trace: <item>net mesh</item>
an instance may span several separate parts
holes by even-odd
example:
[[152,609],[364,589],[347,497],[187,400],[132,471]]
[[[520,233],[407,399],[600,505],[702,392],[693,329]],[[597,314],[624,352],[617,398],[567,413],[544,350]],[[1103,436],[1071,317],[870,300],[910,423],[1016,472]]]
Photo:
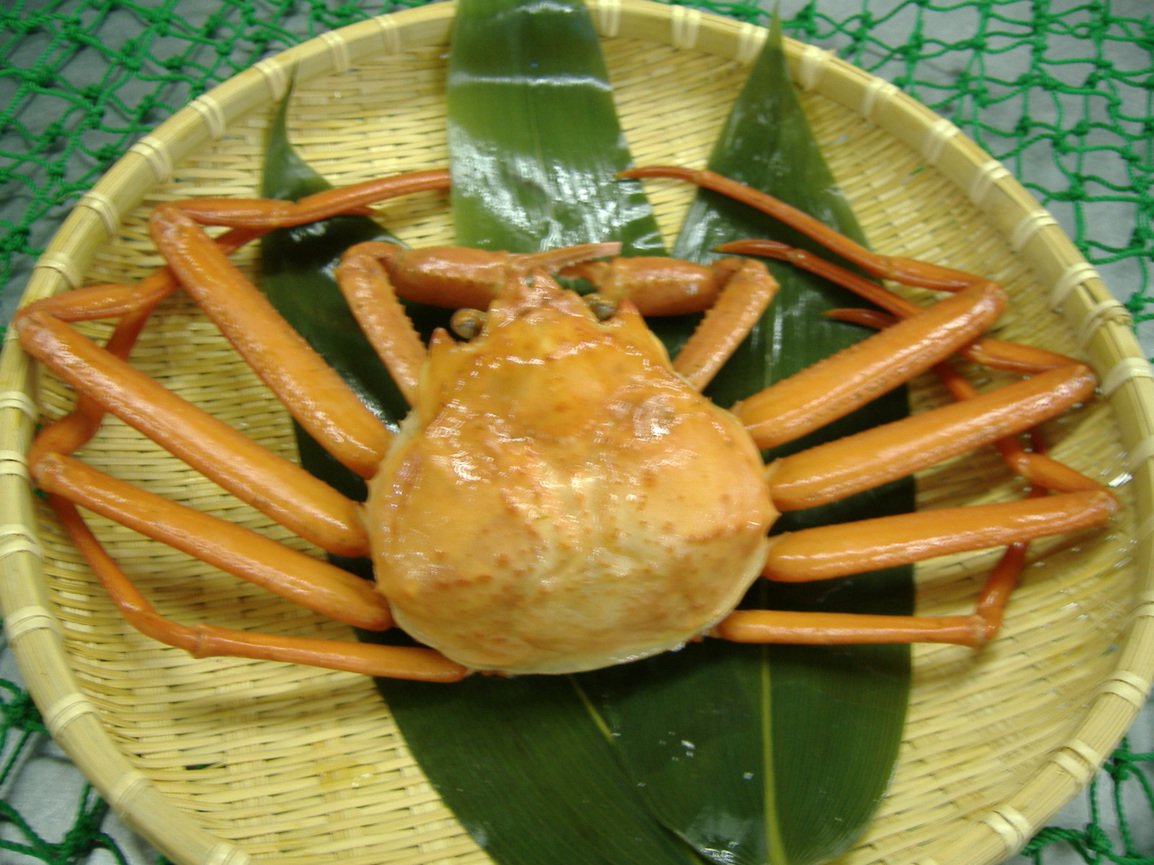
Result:
[[[889,81],[951,120],[1013,173],[1053,215],[1134,316],[1136,331],[1148,355],[1154,351],[1154,296],[1149,277],[1154,254],[1152,175],[1154,171],[1154,21],[1149,0],[960,0],[780,0],[787,34],[831,51]],[[132,143],[190,100],[267,55],[333,28],[420,2],[319,1],[315,0],[150,0],[9,0],[0,11],[0,319],[7,322],[34,260],[71,206]],[[129,862],[141,858],[108,833],[105,804],[82,783],[63,796],[68,825],[49,834],[41,826],[43,815],[21,807],[20,788],[50,742],[27,694],[20,685],[0,678],[0,863]],[[1030,842],[1023,854],[1042,864],[1073,856],[1087,862],[1154,863],[1154,755],[1125,740],[1086,793],[1086,821],[1046,828]],[[755,3],[692,3],[754,24],[767,22],[769,14]]]

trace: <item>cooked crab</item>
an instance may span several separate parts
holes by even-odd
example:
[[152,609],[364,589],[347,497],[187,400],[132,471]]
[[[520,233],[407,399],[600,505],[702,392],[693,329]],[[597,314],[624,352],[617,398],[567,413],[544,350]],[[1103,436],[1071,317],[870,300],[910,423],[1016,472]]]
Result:
[[[451,249],[409,251],[374,243],[350,248],[337,275],[355,315],[412,408],[396,434],[369,412],[228,260],[227,253],[266,230],[357,210],[373,200],[448,184],[445,171],[406,175],[320,194],[300,203],[199,200],[160,206],[150,232],[170,266],[134,287],[98,286],[50,298],[24,308],[14,322],[24,348],[80,393],[76,411],[44,429],[30,453],[33,476],[128,620],[147,635],[199,655],[236,655],[304,663],[387,676],[451,682],[471,672],[552,673],[590,669],[661,652],[706,635],[744,642],[951,642],[978,646],[996,631],[1026,543],[1034,538],[1103,525],[1117,505],[1109,490],[1017,441],[1018,434],[1092,396],[1096,379],[1087,367],[1063,356],[981,337],[1004,307],[1004,292],[988,280],[925,263],[875,256],[769,197],[705,172],[650,168],[633,176],[679,176],[725,192],[790,222],[876,276],[953,293],[925,310],[833,266],[775,244],[736,245],[734,250],[784,257],[843,281],[890,311],[876,335],[725,410],[700,392],[769,304],[776,284],[756,259],[726,258],[709,267],[663,259],[604,259],[617,248],[607,243],[524,256]],[[124,360],[155,304],[179,285],[202,307],[301,425],[337,459],[368,481],[368,500],[353,502],[134,369]],[[338,620],[367,630],[400,626],[428,649],[254,634],[209,626],[187,627],[159,616],[106,553],[79,514],[80,505]],[[968,549],[1008,548],[972,615],[929,618],[734,610],[754,579],[817,580]],[[332,554],[372,557],[375,585],[259,535],[102,474],[68,455],[91,436],[105,411],[116,415],[240,498]],[[769,537],[777,512],[834,501],[990,442],[1029,480],[1035,492],[1021,501],[892,517]],[[958,352],[1028,374],[1014,384],[980,395],[955,377],[951,405],[763,465],[759,450],[803,435],[932,367]],[[474,310],[456,319],[462,342],[440,330],[425,347],[405,316],[397,297]],[[672,361],[645,324],[644,315],[706,310],[701,326]],[[75,332],[69,321],[118,319],[114,334],[103,348]],[[585,276],[600,287],[591,300],[561,288],[549,273]],[[212,241],[202,223],[232,229]]]

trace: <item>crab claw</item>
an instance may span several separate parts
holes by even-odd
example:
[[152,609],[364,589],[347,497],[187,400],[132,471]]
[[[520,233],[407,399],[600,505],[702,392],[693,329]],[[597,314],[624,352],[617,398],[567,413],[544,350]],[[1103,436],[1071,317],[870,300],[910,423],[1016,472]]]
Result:
[[557,272],[559,276],[585,279],[596,287],[599,294],[616,301],[627,297],[643,315],[675,315],[701,312],[713,306],[724,287],[742,266],[743,260],[731,257],[706,265],[660,256],[616,257],[607,260],[584,260],[568,266]]
[[454,247],[431,247],[412,249],[381,243],[368,243],[352,248],[345,256],[366,255],[379,261],[385,269],[397,296],[445,308],[472,307],[485,310],[510,276],[527,275],[535,271],[557,273],[580,262],[620,253],[621,243],[605,242],[578,245],[535,253],[521,254]]

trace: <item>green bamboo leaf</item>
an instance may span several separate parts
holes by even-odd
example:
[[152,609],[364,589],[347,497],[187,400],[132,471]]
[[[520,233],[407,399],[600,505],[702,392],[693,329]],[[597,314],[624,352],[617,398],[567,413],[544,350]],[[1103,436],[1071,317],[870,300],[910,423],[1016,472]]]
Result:
[[[450,687],[382,680],[379,685],[432,782],[478,841],[501,863],[538,863],[565,849],[572,865],[608,865],[623,861],[664,865],[695,865],[701,861],[675,836],[656,823],[633,792],[569,679],[541,677],[505,681],[478,677]],[[351,215],[269,234],[262,239],[263,287],[274,306],[331,363],[371,407],[389,423],[396,423],[409,410],[347,309],[332,272],[347,246],[366,240],[399,241],[371,218]],[[329,187],[329,183],[302,160],[288,141],[285,125],[287,99],[278,108],[268,135],[261,195],[293,200]],[[352,497],[363,497],[363,483],[335,461],[298,427],[296,431],[303,466]],[[350,570],[369,578],[372,569],[366,561],[332,558]],[[428,308],[409,305],[426,334],[433,325]],[[358,634],[364,640],[405,642],[403,633]]]
[[[908,698],[909,649],[901,646],[740,648],[711,643],[687,649],[677,657],[601,674],[595,693],[626,765],[657,815],[698,850],[718,862],[806,865],[839,855],[860,835],[887,786],[899,745]],[[766,46],[735,105],[710,159],[710,168],[781,197],[860,241],[863,236],[817,147],[790,82],[776,22]],[[710,396],[725,406],[861,338],[861,332],[821,316],[823,309],[862,303],[841,289],[776,262],[769,265],[783,286],[770,310],[712,386]],[[773,608],[909,613],[912,607],[911,569],[895,569],[836,582],[804,586],[756,585],[746,605]],[[768,237],[829,254],[796,232],[721,196],[703,192],[694,200],[673,254],[706,261],[717,243],[749,237]],[[781,518],[774,531],[912,510],[913,483],[903,481],[835,505]],[[905,393],[898,391],[794,446],[792,450],[905,415]],[[650,702],[654,681],[660,681],[660,707]]]
[[[267,297],[294,329],[335,368],[366,405],[389,424],[394,424],[408,409],[393,381],[362,334],[332,275],[343,251],[355,243],[375,240],[399,244],[393,235],[366,216],[342,216],[316,223],[270,232],[261,239],[262,287]],[[299,157],[286,136],[286,115],[289,98],[286,94],[274,114],[267,137],[260,192],[262,197],[295,200],[331,187],[327,181]],[[363,500],[365,493],[364,481],[338,463],[294,422],[294,429],[304,467],[354,499]],[[358,570],[368,573],[363,565]]]
[[[529,251],[602,240],[618,240],[632,253],[662,252],[658,228],[638,183],[618,182],[616,174],[630,165],[615,111],[598,39],[583,3],[527,4],[510,0],[462,0],[454,22],[446,97],[454,221],[458,243],[484,248]],[[445,697],[408,682],[378,683],[409,745],[445,802],[496,862],[536,865],[565,851],[566,863],[701,863],[697,855],[649,814],[606,743],[606,734],[572,677],[533,677],[498,681],[474,676]],[[461,744],[462,713],[468,726],[468,745]]]
[[701,857],[655,820],[620,767],[574,685],[575,676],[534,676],[497,681],[475,676],[449,688],[394,681],[379,683],[410,748],[439,794],[478,843],[500,865],[537,865],[561,860],[570,865],[703,865]]
[[[840,755],[820,734],[793,754],[773,745],[793,724],[795,745],[803,732],[825,729],[849,741],[851,731],[830,725],[854,717],[837,698],[851,692],[858,667],[882,681],[879,715],[892,727],[885,696],[905,688],[905,658],[867,650],[846,661],[839,650],[824,659],[782,648],[768,666],[769,650],[710,643],[659,659],[588,676],[507,680],[472,679],[450,689],[386,681],[380,686],[426,773],[464,824],[499,863],[546,862],[563,849],[569,862],[700,862],[678,836],[715,861],[807,862],[842,849],[848,834],[828,827],[848,818],[858,828],[866,818],[835,802],[832,821],[809,807],[791,809],[795,791],[821,786],[844,769]],[[608,178],[629,163],[614,119],[596,113],[609,104],[602,66],[579,73],[593,85],[579,111],[613,124],[614,134],[573,142],[571,124],[552,136],[535,113],[512,119],[499,111],[472,112],[468,134],[498,142],[512,128],[532,128],[513,151],[514,176],[477,148],[466,161],[454,160],[455,206],[459,200],[458,233],[464,243],[522,249],[612,238],[606,220],[619,226],[617,235],[636,252],[657,251],[655,227],[633,184],[613,184],[608,190],[625,199],[593,216],[571,213],[572,190],[605,171]],[[295,298],[316,294],[325,305],[332,296],[331,264],[342,249],[383,230],[359,216],[322,232],[281,233],[265,241],[266,262],[275,301],[304,332],[318,320],[309,300],[301,306]],[[309,338],[323,353],[346,353],[349,361],[333,360],[346,376],[365,362],[366,399],[390,420],[405,411],[391,383],[375,381],[381,372],[351,321],[338,315]],[[758,388],[765,379],[767,352],[784,324],[761,326],[713,389],[723,403]],[[280,144],[271,143],[265,193],[292,198],[314,191],[322,181],[292,154],[280,126]],[[526,81],[544,68],[558,92],[572,93],[571,78],[554,63],[563,51],[577,51],[568,62],[581,62],[574,36],[549,42],[538,17],[523,33],[535,44],[549,46],[544,59],[518,54]],[[488,38],[506,33],[491,17],[500,10],[503,24],[515,28],[512,7],[476,1],[462,3],[467,28],[470,7],[475,13],[473,37],[454,36],[454,65],[463,38]],[[568,141],[577,155],[583,147],[613,155],[607,164],[579,163],[569,186],[556,187],[557,168],[567,158],[554,141]],[[311,470],[338,483],[339,467],[302,438],[302,458]],[[515,84],[516,70],[499,67],[504,97],[521,105],[537,90]],[[703,822],[688,785],[711,791],[712,819]],[[706,746],[719,771],[697,777],[676,771],[679,765],[703,765]],[[451,76],[451,87],[475,88],[484,75]],[[555,111],[552,99],[541,111],[569,125],[575,111]],[[872,785],[862,797],[848,785],[852,802],[877,801]],[[502,207],[515,211],[520,221],[502,229]],[[484,165],[500,169],[497,180],[474,175]],[[798,601],[763,597],[758,604],[784,606]],[[855,589],[851,581],[829,593],[841,597]],[[549,4],[560,21],[573,7]],[[577,30],[600,49],[587,22]],[[623,756],[633,778],[624,775],[614,755]],[[807,721],[811,711],[827,719],[811,727]],[[813,678],[814,667],[829,667],[833,673]],[[462,134],[464,123],[450,127],[450,136]],[[484,122],[498,116],[504,131]],[[469,116],[475,98],[466,98],[464,113]],[[310,260],[299,253],[315,243]],[[883,745],[882,763],[893,756]]]
[[630,165],[630,156],[620,129],[598,38],[583,2],[524,3],[520,0],[465,0],[458,5],[453,27],[446,96],[454,220],[459,244],[483,248],[533,251],[607,239],[619,240],[628,254],[661,253],[660,233],[639,184],[618,182],[616,174]]

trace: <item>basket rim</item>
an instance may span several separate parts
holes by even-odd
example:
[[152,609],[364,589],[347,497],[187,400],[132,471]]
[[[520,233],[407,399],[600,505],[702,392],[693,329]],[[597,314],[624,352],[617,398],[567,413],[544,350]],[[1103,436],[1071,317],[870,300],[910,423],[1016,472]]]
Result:
[[[1139,502],[1154,502],[1154,386],[1151,370],[1129,327],[1129,316],[1054,220],[1004,168],[946,120],[882,80],[818,48],[787,40],[787,53],[799,86],[839,102],[908,145],[962,190],[986,217],[1003,229],[1011,244],[1049,290],[1050,307],[1061,312],[1080,335],[1081,345],[1100,376],[1103,394],[1118,418]],[[0,451],[5,469],[0,475],[0,556],[6,565],[0,591],[5,633],[51,734],[132,828],[177,862],[249,862],[242,848],[213,836],[172,803],[120,751],[71,669],[59,622],[44,586],[26,454],[38,415],[34,399],[36,370],[9,330],[0,361]],[[224,136],[233,124],[284,95],[291,81],[342,73],[366,55],[399,53],[412,47],[447,44],[454,3],[439,3],[387,14],[330,32],[265,59],[195,99],[131,147],[74,207],[35,266],[21,304],[78,286],[96,249],[117,231],[122,216],[196,150]],[[1141,583],[1112,676],[1104,682],[1073,736],[995,809],[946,836],[937,861],[997,862],[1016,852],[1064,803],[1088,783],[1144,704],[1154,679],[1154,575],[1150,514],[1135,534]],[[692,9],[643,0],[592,0],[588,6],[601,37],[627,36],[718,55],[748,66],[766,37],[764,28]]]

